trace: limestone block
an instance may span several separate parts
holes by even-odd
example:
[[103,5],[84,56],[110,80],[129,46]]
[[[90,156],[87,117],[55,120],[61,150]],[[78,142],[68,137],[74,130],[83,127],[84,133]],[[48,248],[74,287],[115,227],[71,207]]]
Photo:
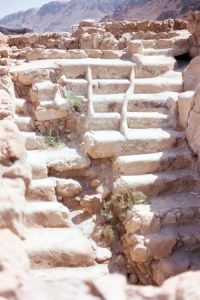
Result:
[[17,80],[18,78],[19,82],[25,85],[27,85],[29,86],[37,82],[44,81],[49,79],[49,70],[45,69],[37,70],[32,69],[34,70],[25,70],[17,75]]
[[82,190],[82,188],[79,182],[71,179],[57,179],[56,183],[56,192],[58,196],[67,197],[65,198],[70,198],[76,196],[80,194]]
[[41,82],[35,83],[32,87],[30,95],[31,97],[31,101],[35,103],[40,103],[38,102],[49,100],[53,100],[57,90],[59,89],[59,85],[55,84],[52,82],[48,80],[47,81],[43,81]]
[[200,155],[200,114],[195,112],[196,111],[192,111],[190,114],[188,124],[187,133],[186,131],[187,137],[187,139],[191,147],[196,154]]
[[1,89],[0,92],[0,120],[1,120],[10,116],[13,116],[15,111],[15,109],[14,98],[13,100],[10,96],[5,90]]
[[81,201],[80,202],[81,206],[90,214],[97,213],[101,210],[102,206],[102,196],[100,194],[96,194],[94,195],[85,195]]
[[187,91],[189,92],[180,93],[178,97],[178,102],[179,118],[180,126],[184,129],[186,130],[188,122],[189,114],[193,106],[194,102],[194,92],[192,91]]
[[132,54],[138,53],[142,53],[143,49],[143,47],[142,42],[138,41],[131,41],[133,40],[127,42],[127,44],[128,52]]

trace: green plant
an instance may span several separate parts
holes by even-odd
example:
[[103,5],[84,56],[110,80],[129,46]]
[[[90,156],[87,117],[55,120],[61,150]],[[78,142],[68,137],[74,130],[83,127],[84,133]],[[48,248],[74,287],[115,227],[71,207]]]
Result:
[[102,211],[101,209],[101,214],[105,220],[105,224],[103,225],[103,229],[102,233],[105,241],[107,245],[111,246],[116,239],[120,234],[117,233],[123,231],[123,226],[121,225],[121,221],[120,221],[123,215],[127,210],[132,208],[135,205],[147,204],[147,197],[143,192],[137,191],[131,189],[121,194],[114,194],[116,193],[111,194],[111,195],[107,201],[104,201]]
[[81,112],[81,110],[83,106],[83,97],[81,96],[79,96],[75,94],[72,92],[65,92],[66,100],[67,98],[69,105],[70,103],[71,108],[72,106],[76,112]]
[[48,147],[52,147],[53,148],[58,147],[65,144],[64,137],[60,136],[57,132],[50,130],[48,134],[45,135],[45,143]]

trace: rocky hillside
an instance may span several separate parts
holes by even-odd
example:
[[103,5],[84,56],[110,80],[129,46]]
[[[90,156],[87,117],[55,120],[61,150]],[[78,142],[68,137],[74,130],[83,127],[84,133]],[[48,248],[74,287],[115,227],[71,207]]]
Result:
[[11,28],[18,28],[27,27],[37,32],[56,31],[71,31],[72,25],[79,23],[81,19],[91,18],[97,20],[124,20],[126,19],[131,20],[136,19],[140,20],[149,19],[163,19],[175,17],[184,17],[188,10],[193,9],[200,9],[200,0],[121,0],[69,0],[67,1],[53,1],[46,4],[39,8],[32,8],[26,11],[17,12],[17,13],[6,16],[0,20],[0,26],[3,26]]
[[54,31],[70,31],[73,25],[79,23],[80,20],[88,18],[92,18],[98,21],[105,17],[106,15],[114,13],[116,7],[122,4],[125,0],[89,0],[70,0],[68,1],[53,1],[48,3],[44,5],[38,9],[34,8],[24,11],[9,15],[0,20],[0,26],[3,26],[13,28],[17,28],[26,27],[32,29],[37,32]]
[[115,8],[114,13],[109,14],[104,20],[131,20],[135,19],[140,20],[150,19],[157,20],[155,19],[162,20],[170,18],[184,18],[189,10],[196,10],[200,9],[200,0],[139,0],[137,1],[133,0],[124,1],[127,5],[120,5]]

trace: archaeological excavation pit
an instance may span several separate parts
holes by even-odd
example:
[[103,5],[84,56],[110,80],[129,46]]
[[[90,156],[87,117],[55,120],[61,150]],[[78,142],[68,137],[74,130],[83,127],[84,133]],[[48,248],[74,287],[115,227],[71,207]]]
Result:
[[[187,271],[200,270],[200,189],[199,156],[200,151],[199,134],[200,93],[198,86],[200,79],[200,61],[198,55],[193,59],[197,46],[192,38],[194,34],[187,31],[187,22],[174,20],[149,22],[148,28],[137,30],[143,22],[110,22],[98,23],[85,19],[72,34],[52,33],[41,34],[29,33],[13,36],[1,36],[0,57],[0,81],[2,133],[10,139],[9,150],[16,141],[16,151],[7,151],[8,160],[1,159],[3,180],[12,180],[13,193],[23,194],[25,198],[17,219],[12,222],[11,230],[20,237],[30,262],[29,276],[34,280],[51,282],[77,280],[87,282],[114,274],[124,275],[130,285],[161,285],[169,278]],[[20,137],[12,140],[12,132]]]

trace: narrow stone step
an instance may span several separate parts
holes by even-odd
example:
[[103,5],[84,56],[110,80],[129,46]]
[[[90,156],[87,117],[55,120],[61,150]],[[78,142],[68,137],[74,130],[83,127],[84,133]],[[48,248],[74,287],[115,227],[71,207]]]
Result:
[[161,75],[161,74],[169,71],[174,69],[176,62],[176,60],[172,57],[161,55],[155,55],[152,60],[152,56],[139,54],[134,54],[132,57],[133,62],[136,63],[136,78],[140,78],[155,77]]
[[113,164],[113,168],[114,174],[129,175],[137,175],[151,173],[156,172],[160,172],[168,170],[179,169],[189,168],[192,162],[191,155],[189,151],[185,149],[175,149],[170,151],[153,153],[141,154],[135,155],[121,156],[116,159]]
[[37,201],[35,202],[28,202],[26,203],[25,216],[25,222],[26,226],[31,227],[35,226],[36,227],[58,227],[56,228],[63,227],[68,227],[69,225],[69,221],[68,214],[69,216],[69,211],[66,206],[58,202],[47,202]]
[[20,131],[29,132],[33,131],[33,121],[31,117],[29,116],[23,116],[15,115],[14,117],[14,121],[18,127]]
[[90,159],[83,153],[82,153],[78,147],[76,148],[69,148],[67,145],[63,147],[63,146],[55,148],[51,148],[42,150],[33,150],[28,152],[28,161],[30,162],[34,169],[36,169],[37,165],[41,163],[41,167],[40,171],[45,174],[45,169],[42,168],[46,166],[47,170],[53,172],[63,172],[75,170],[80,170],[89,167],[90,163]]
[[79,267],[73,268],[68,267],[62,268],[62,267],[43,269],[35,269],[31,271],[31,275],[39,279],[51,281],[59,280],[77,279],[85,281],[91,280],[95,278],[99,278],[100,276],[104,276],[109,274],[110,273],[107,264],[98,264],[98,265],[86,267]]
[[174,147],[180,146],[185,144],[185,133],[171,130],[166,130],[158,128],[154,128],[152,129],[129,129],[127,139],[118,131],[105,130],[97,131],[89,131],[84,135],[83,139],[85,146],[85,151],[93,158],[101,158],[112,157],[122,155],[136,154],[140,154],[165,151]]
[[[127,119],[129,128],[170,128],[175,129],[176,127],[176,121],[174,116],[172,119],[172,117],[166,114],[164,114],[156,112],[128,112],[127,115]],[[90,118],[87,123],[87,128],[91,130],[117,130],[119,129],[120,121],[120,114],[118,113],[96,113],[94,117]]]
[[25,145],[27,150],[38,150],[47,148],[47,146],[45,142],[45,137],[43,136],[38,135],[34,132],[22,132],[23,135],[25,139]]
[[200,187],[199,183],[200,185],[198,174],[197,174],[190,170],[184,169],[185,170],[168,171],[161,173],[157,173],[141,175],[124,175],[119,177],[114,184],[114,193],[120,193],[124,191],[128,191],[130,188],[135,190],[144,192],[148,196],[153,196],[161,194],[159,193],[178,192],[187,191],[192,188],[194,189]]
[[56,181],[54,178],[48,177],[48,178],[33,180],[32,181],[29,187],[29,189],[27,193],[27,198],[28,200],[37,201],[55,201],[57,200],[55,190],[56,185]]
[[33,268],[40,268],[67,267],[71,267],[90,266],[95,264],[95,255],[90,244],[89,240],[85,238],[81,232],[73,228],[35,228],[33,229],[27,229],[25,233],[26,234],[25,247],[30,259],[32,269]]
[[28,151],[27,152],[27,161],[30,166],[31,166],[32,170],[32,179],[43,179],[48,177],[48,170],[46,160],[42,155],[38,157],[37,154],[38,152],[41,153],[43,152],[40,150],[30,150]]
[[[128,112],[153,112],[168,113],[175,114],[177,105],[178,93],[174,92],[162,92],[164,93],[148,94],[134,94],[130,97],[128,105]],[[124,97],[124,94],[108,94],[110,95],[104,94],[106,95],[93,95],[93,102],[94,108],[96,112],[120,112],[121,110]]]

